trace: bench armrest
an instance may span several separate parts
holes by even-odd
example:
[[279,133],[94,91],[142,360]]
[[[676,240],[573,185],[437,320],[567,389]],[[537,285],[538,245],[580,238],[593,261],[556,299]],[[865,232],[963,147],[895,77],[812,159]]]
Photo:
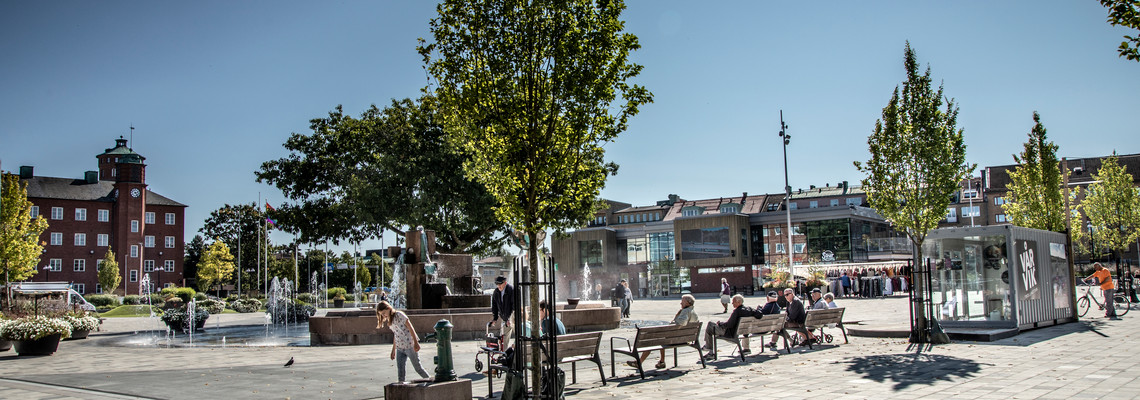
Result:
[[616,336],[610,338],[611,344],[610,349],[615,349],[616,348],[615,344],[615,340],[619,340],[624,341],[626,346],[629,350],[631,352],[633,352],[634,348],[633,350],[632,344],[629,339],[621,337],[616,337]]

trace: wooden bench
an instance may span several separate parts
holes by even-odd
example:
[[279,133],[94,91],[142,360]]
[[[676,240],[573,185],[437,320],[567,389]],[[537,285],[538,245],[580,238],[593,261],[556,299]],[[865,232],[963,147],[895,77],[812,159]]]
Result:
[[[637,327],[637,333],[632,343],[628,338],[616,337],[611,337],[611,377],[615,376],[614,355],[621,354],[632,357],[642,379],[646,379],[641,361],[640,356],[641,352],[669,349],[673,349],[674,367],[678,366],[677,357],[677,348],[684,347],[690,347],[694,349],[702,365],[702,369],[706,367],[700,351],[699,337],[702,324],[695,323],[684,325],[670,325],[647,327]],[[615,345],[616,340],[625,341],[625,348],[621,348]]]
[[[842,318],[845,308],[837,308],[833,309],[827,309],[807,310],[807,314],[803,328],[788,328],[791,330],[802,333],[806,336],[808,331],[822,328],[833,324],[843,332],[845,343],[849,343],[845,328],[842,323]],[[813,348],[810,342],[808,344],[809,349]]]
[[[584,333],[560,335],[556,337],[558,364],[570,363],[572,367],[571,383],[576,383],[576,362],[585,361],[593,362],[597,367],[604,386],[606,382],[598,350],[602,335],[601,331]],[[534,342],[528,341],[521,341],[516,347],[515,357],[524,357],[528,364],[530,359],[530,345]],[[547,354],[543,352],[543,363],[548,363]]]
[[764,336],[771,333],[775,333],[783,337],[785,350],[790,354],[789,340],[788,336],[784,330],[784,325],[786,318],[784,314],[775,314],[771,315],[765,315],[761,320],[753,317],[744,317],[740,319],[737,329],[736,335],[732,337],[722,336],[717,336],[711,345],[713,355],[717,354],[717,342],[721,340],[733,343],[742,360],[745,361],[745,356],[742,350],[741,343],[741,338],[746,337],[755,337],[761,339],[761,353],[766,346],[763,343]]

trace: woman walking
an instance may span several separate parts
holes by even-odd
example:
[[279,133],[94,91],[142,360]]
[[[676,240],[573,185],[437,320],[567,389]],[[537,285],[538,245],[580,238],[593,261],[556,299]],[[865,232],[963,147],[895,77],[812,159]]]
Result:
[[421,377],[427,379],[428,375],[422,367],[418,357],[420,346],[417,335],[406,314],[393,308],[388,302],[382,301],[376,304],[375,311],[378,322],[377,328],[389,328],[393,333],[393,345],[390,358],[397,361],[398,382],[406,382],[406,361],[410,359],[415,370]]

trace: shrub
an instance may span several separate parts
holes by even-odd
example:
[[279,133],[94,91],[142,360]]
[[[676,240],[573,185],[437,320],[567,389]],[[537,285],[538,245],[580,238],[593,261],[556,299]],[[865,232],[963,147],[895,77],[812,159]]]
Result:
[[183,307],[184,303],[182,299],[178,297],[169,297],[163,304],[163,308],[170,309],[178,308]]
[[208,299],[207,295],[204,293],[198,293],[194,294],[193,298],[198,301],[203,301]]
[[235,301],[239,299],[239,296],[235,294],[231,294],[227,296],[228,297],[224,300],[228,303],[230,303]]
[[310,293],[301,293],[297,295],[297,300],[307,304],[311,304],[315,302],[315,300],[314,296]]
[[107,308],[114,307],[119,305],[119,301],[115,296],[103,294],[93,294],[84,296],[87,301],[93,305],[98,308]]
[[225,309],[226,304],[219,300],[210,299],[206,299],[196,303],[196,307],[202,308],[206,310],[211,314],[218,314],[222,313]]
[[72,331],[93,331],[97,329],[100,322],[98,318],[93,316],[81,316],[70,315],[63,317],[71,326]]
[[181,299],[183,303],[187,303],[196,295],[196,291],[192,288],[186,287],[179,287],[173,289],[172,294],[177,297]]
[[138,295],[125,295],[121,304],[126,305],[141,305],[141,297]]
[[150,303],[151,305],[161,307],[163,306],[164,300],[165,297],[163,295],[155,293],[153,293],[149,295]]
[[258,311],[261,308],[262,304],[259,300],[255,299],[247,299],[249,298],[237,300],[230,304],[230,307],[234,310],[240,313],[249,313]]
[[308,305],[299,305],[287,299],[283,299],[278,301],[276,306],[268,305],[267,314],[271,315],[272,323],[305,322],[316,312],[315,307]]
[[[177,309],[169,309],[163,312],[161,319],[169,327],[180,327],[184,332],[187,328],[188,318],[188,311],[184,308],[179,308]],[[201,308],[195,308],[194,319],[195,326],[208,318],[210,314],[209,312]]]
[[327,299],[335,299],[339,297],[339,299],[344,299],[344,297],[347,293],[346,289],[342,287],[334,287],[327,290]]
[[62,339],[70,337],[73,326],[62,318],[51,318],[44,316],[37,316],[35,317],[25,317],[8,321],[0,325],[0,337],[6,340],[19,341],[40,339],[55,334],[60,334]]

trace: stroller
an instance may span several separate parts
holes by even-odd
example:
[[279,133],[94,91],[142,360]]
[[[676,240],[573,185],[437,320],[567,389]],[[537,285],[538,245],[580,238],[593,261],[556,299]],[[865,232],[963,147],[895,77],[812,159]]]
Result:
[[502,370],[489,367],[494,364],[502,364],[505,353],[503,338],[497,332],[492,332],[490,328],[493,322],[486,324],[485,333],[485,344],[479,347],[480,350],[475,354],[475,372],[482,372],[485,363],[479,358],[485,354],[488,364],[488,373],[494,375],[494,377],[501,377]]

